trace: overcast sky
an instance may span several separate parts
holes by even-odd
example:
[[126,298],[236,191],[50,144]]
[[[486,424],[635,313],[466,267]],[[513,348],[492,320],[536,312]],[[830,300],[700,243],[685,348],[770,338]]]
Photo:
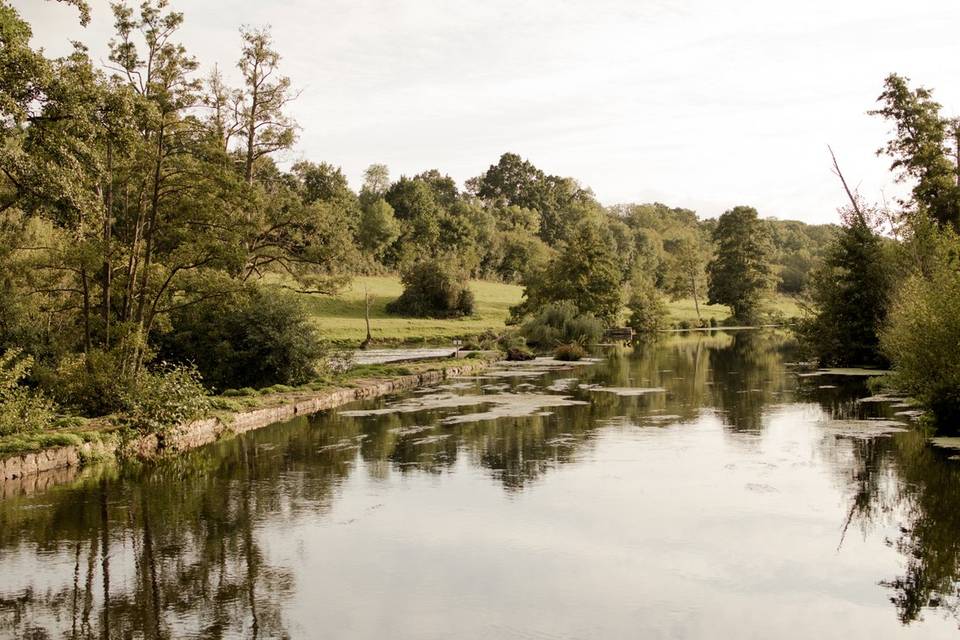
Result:
[[[865,112],[872,107],[887,73],[897,72],[933,89],[948,113],[960,113],[960,51],[956,36],[960,15],[959,0],[634,0],[173,0],[172,6],[186,15],[180,39],[208,70],[215,63],[235,78],[240,24],[272,26],[284,71],[303,94],[290,110],[302,127],[297,147],[284,160],[308,159],[340,165],[356,188],[366,165],[385,162],[395,177],[437,167],[460,182],[483,171],[505,151],[515,151],[549,173],[571,176],[593,189],[603,203],[659,201],[714,216],[737,204],[753,204],[763,215],[817,222],[834,221],[844,195],[832,174],[826,144],[833,145],[846,175],[871,200],[897,192],[885,160],[873,154],[887,137],[888,125]],[[34,42],[53,56],[68,52],[70,39],[87,43],[96,59],[104,59],[112,25],[108,2],[92,0],[93,22],[80,28],[73,8],[44,0],[13,0],[13,4],[34,27]]]

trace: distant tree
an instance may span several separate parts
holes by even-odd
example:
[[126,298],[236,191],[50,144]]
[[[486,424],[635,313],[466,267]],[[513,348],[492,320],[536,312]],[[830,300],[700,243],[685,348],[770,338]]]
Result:
[[400,233],[400,227],[394,215],[393,208],[383,198],[379,198],[362,207],[360,223],[357,235],[360,246],[367,254],[378,258],[382,256],[384,251],[396,240]]
[[536,312],[546,304],[565,301],[573,302],[581,312],[591,313],[608,326],[615,324],[620,314],[623,301],[622,270],[613,247],[606,240],[596,222],[588,220],[581,223],[574,231],[570,239],[553,258],[548,261],[542,269],[531,270],[525,274],[522,281],[525,287],[523,302],[512,310],[515,318]]
[[504,153],[496,165],[491,165],[485,173],[468,181],[467,188],[491,207],[516,206],[537,211],[541,219],[539,234],[542,240],[551,246],[566,240],[582,219],[599,216],[601,209],[589,190],[581,187],[575,180],[546,174],[528,161],[513,153]]
[[738,206],[720,216],[713,234],[715,246],[715,258],[709,263],[708,270],[710,280],[708,292],[709,304],[724,304],[730,306],[734,318],[742,322],[754,322],[765,294],[773,284],[770,261],[771,247],[769,239],[755,209],[747,206]]
[[663,297],[648,275],[641,273],[636,273],[632,280],[630,294],[627,305],[630,314],[628,325],[638,334],[642,336],[652,335],[666,326],[666,320],[668,311]]
[[257,159],[275,152],[290,148],[295,140],[296,125],[290,117],[284,113],[284,108],[297,96],[292,92],[289,77],[278,75],[279,54],[273,47],[272,37],[268,28],[254,29],[244,28],[240,30],[243,43],[240,58],[237,65],[241,72],[244,84],[243,91],[235,93],[236,111],[241,124],[240,134],[244,141],[244,175],[248,183],[253,182],[253,166]]
[[389,171],[388,167],[384,164],[372,164],[364,171],[364,181],[362,191],[376,197],[382,197],[390,186]]
[[890,262],[884,251],[881,237],[866,222],[852,216],[848,209],[844,214],[847,221],[829,250],[824,264],[813,275],[810,291],[816,315],[800,325],[799,333],[823,365],[857,365],[884,364],[884,359],[879,352],[879,335],[886,317],[891,287]]
[[689,298],[694,301],[698,319],[702,321],[699,305],[700,296],[706,291],[706,271],[707,257],[705,249],[701,244],[700,240],[691,230],[663,242],[666,254],[664,281],[665,289],[674,299]]

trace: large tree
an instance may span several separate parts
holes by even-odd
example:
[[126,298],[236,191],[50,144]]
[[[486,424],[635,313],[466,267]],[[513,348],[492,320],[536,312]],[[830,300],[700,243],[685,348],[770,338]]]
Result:
[[538,312],[546,304],[559,302],[570,302],[576,305],[581,312],[591,313],[610,327],[619,320],[623,304],[623,272],[611,241],[595,221],[587,220],[578,225],[560,251],[539,269],[532,269],[525,274],[522,280],[525,287],[523,302],[512,310],[516,317]]
[[752,207],[738,206],[721,215],[714,230],[715,256],[708,266],[709,282],[708,295],[710,304],[724,304],[730,307],[734,318],[742,322],[754,322],[765,294],[773,283],[771,264],[771,244],[766,230],[760,221],[756,210]]
[[923,87],[911,89],[907,78],[892,73],[886,79],[883,93],[878,97],[881,107],[871,112],[892,121],[895,127],[892,139],[877,153],[885,153],[894,159],[890,169],[898,172],[898,180],[913,182],[913,203],[902,203],[923,207],[941,227],[949,225],[960,230],[960,128],[956,119],[946,119],[941,114],[941,105],[934,100],[932,91]]

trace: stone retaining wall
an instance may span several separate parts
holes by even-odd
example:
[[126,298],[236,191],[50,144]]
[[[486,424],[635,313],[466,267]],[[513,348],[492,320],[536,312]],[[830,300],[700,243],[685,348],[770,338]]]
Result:
[[476,360],[462,365],[434,369],[415,374],[388,379],[357,381],[357,386],[320,392],[313,395],[297,394],[281,405],[253,410],[234,414],[225,422],[217,418],[204,419],[179,427],[166,437],[148,434],[127,442],[120,448],[117,442],[97,443],[52,448],[40,452],[17,455],[0,460],[0,499],[73,478],[75,473],[64,473],[63,470],[79,470],[85,459],[115,455],[143,459],[153,458],[162,453],[185,451],[217,441],[226,433],[242,433],[291,419],[297,416],[311,414],[359,400],[377,397],[439,382],[450,376],[468,375],[490,366],[490,361]]

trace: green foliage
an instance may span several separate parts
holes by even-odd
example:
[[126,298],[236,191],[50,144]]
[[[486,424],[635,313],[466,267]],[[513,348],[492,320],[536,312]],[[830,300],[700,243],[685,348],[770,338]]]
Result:
[[135,394],[133,387],[135,377],[124,371],[123,364],[117,352],[95,349],[86,354],[75,354],[62,359],[57,369],[42,383],[66,406],[87,416],[100,416],[123,410],[129,397]]
[[592,314],[606,326],[614,326],[621,311],[623,292],[622,281],[622,267],[618,264],[613,247],[608,243],[595,223],[586,220],[578,226],[570,239],[556,256],[549,260],[543,268],[529,271],[524,277],[525,300],[513,310],[515,316],[520,317],[532,313],[551,303],[569,302],[584,312]]
[[773,281],[770,259],[772,249],[766,229],[760,222],[756,210],[751,207],[739,206],[721,215],[712,234],[716,247],[715,257],[708,266],[710,280],[708,292],[710,303],[727,304],[731,309],[734,317],[738,322],[749,323],[756,320],[764,294],[770,289]]
[[469,288],[466,276],[450,259],[428,259],[416,263],[404,271],[402,275],[404,290],[399,298],[387,305],[387,312],[414,317],[449,318],[468,316],[474,313],[475,303],[473,294]]
[[400,228],[391,206],[381,197],[368,204],[363,206],[357,235],[362,248],[369,254],[381,258],[386,250],[400,235]]
[[858,220],[852,220],[840,232],[827,254],[824,265],[815,273],[811,289],[815,315],[800,322],[798,331],[808,348],[823,366],[884,365],[884,358],[879,352],[879,334],[886,317],[891,288],[890,259],[884,250],[882,238],[866,224]]
[[558,345],[571,343],[586,344],[600,342],[604,332],[604,324],[589,312],[583,312],[570,300],[545,304],[539,312],[522,325],[521,333],[529,343],[548,348],[552,348]]
[[125,402],[126,408],[121,420],[128,426],[147,433],[165,433],[174,428],[200,418],[207,414],[211,407],[211,403],[203,386],[199,374],[194,367],[162,363],[153,371],[141,371]]
[[663,297],[648,278],[636,277],[631,288],[631,294],[627,305],[630,312],[628,324],[636,333],[642,336],[648,336],[666,328],[667,308]]
[[914,203],[931,215],[941,227],[952,226],[955,230],[960,228],[960,167],[951,156],[950,146],[960,140],[958,121],[945,119],[940,114],[941,105],[934,101],[931,90],[922,87],[911,89],[907,78],[892,73],[885,80],[883,93],[879,96],[880,108],[871,112],[892,121],[895,126],[895,135],[880,152],[893,158],[891,169],[899,172],[899,181],[912,181]]
[[322,353],[319,337],[302,304],[295,296],[263,287],[249,287],[232,294],[209,299],[179,309],[171,314],[171,330],[160,337],[158,342],[160,357],[171,362],[195,364],[207,384],[216,389],[277,384],[300,384],[313,376]]
[[19,383],[29,372],[34,360],[28,356],[22,358],[22,350],[11,349],[0,356],[0,436],[35,432],[50,428],[54,420],[55,405],[40,393],[29,390]]
[[894,370],[893,383],[896,387],[922,401],[933,410],[939,428],[957,431],[960,424],[960,323],[960,271],[958,271],[960,250],[956,237],[952,237],[944,243],[953,245],[940,256],[939,269],[925,277],[919,274],[909,277],[895,295],[880,342],[883,353],[888,357]]

